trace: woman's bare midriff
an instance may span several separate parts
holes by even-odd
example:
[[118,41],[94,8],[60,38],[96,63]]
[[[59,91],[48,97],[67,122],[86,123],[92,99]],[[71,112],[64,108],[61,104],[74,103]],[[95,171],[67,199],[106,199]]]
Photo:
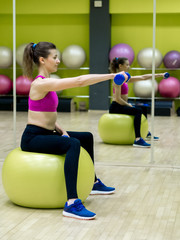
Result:
[[55,125],[57,118],[57,112],[37,112],[29,110],[28,113],[28,124],[32,124],[49,130],[53,130],[55,129]]

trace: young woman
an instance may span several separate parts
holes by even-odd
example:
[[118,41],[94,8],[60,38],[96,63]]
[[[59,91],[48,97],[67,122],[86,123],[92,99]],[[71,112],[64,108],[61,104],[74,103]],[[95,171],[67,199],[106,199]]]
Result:
[[[78,198],[76,186],[77,180],[78,162],[80,151],[80,146],[86,149],[94,163],[93,142],[93,135],[89,132],[68,132],[61,127],[57,122],[57,114],[58,98],[55,91],[59,91],[65,89],[77,87],[82,87],[111,79],[114,79],[116,74],[92,74],[84,75],[72,78],[60,79],[56,79],[50,78],[50,74],[57,71],[60,60],[58,59],[56,47],[53,43],[45,42],[39,42],[38,44],[30,43],[25,47],[23,60],[24,66],[24,75],[30,78],[32,78],[34,62],[38,68],[38,75],[34,80],[31,85],[29,96],[29,101],[28,122],[21,139],[21,147],[24,151],[45,153],[50,154],[66,154],[64,167],[67,192],[67,201],[64,208],[63,215],[68,217],[72,217],[80,219],[95,219],[96,214],[86,209]],[[95,175],[95,182],[91,194],[110,194],[114,192],[115,188],[105,186]],[[123,72],[124,75],[127,79],[127,75]]]
[[[109,113],[125,114],[134,116],[134,122],[135,136],[136,138],[134,142],[133,146],[138,147],[150,147],[151,145],[144,140],[141,136],[140,132],[141,120],[141,116],[143,113],[147,119],[147,112],[146,108],[134,106],[134,107],[129,103],[128,102],[128,84],[124,82],[121,86],[114,83],[113,84],[113,100],[111,104],[109,109]],[[111,63],[111,72],[116,73],[120,71],[128,72],[130,67],[128,58],[114,58]],[[127,82],[134,82],[143,80],[147,80],[151,78],[152,78],[152,74],[144,74],[146,75],[135,76],[131,76],[130,80]],[[155,74],[155,77],[164,77],[164,73],[158,73],[160,74]],[[151,139],[151,134],[149,131],[146,139],[149,140]],[[159,140],[158,136],[153,138],[155,140]]]

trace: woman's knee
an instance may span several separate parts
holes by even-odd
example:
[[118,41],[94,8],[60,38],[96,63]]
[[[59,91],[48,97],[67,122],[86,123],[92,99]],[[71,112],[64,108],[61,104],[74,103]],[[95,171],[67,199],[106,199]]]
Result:
[[73,148],[80,151],[81,144],[79,140],[75,138],[70,138],[70,148]]

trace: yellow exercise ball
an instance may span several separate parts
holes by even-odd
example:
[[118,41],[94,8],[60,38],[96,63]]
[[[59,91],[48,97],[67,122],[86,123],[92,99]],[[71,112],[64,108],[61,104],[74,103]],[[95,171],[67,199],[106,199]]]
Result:
[[[111,114],[107,113],[107,114],[102,115],[99,121],[98,126],[99,135],[104,143],[125,145],[132,144],[133,144],[135,139],[134,122],[134,116],[127,115],[123,114]],[[141,133],[141,137],[144,138],[147,136],[148,130],[148,122],[144,115],[142,115],[141,122],[141,127],[140,131]]]
[[[20,148],[16,148],[9,153],[4,162],[2,170],[2,182],[6,193],[12,202],[18,205],[26,207],[37,208],[63,208],[65,203],[67,200],[67,196],[64,173],[64,167],[65,155],[58,155],[29,152],[22,151]],[[81,147],[78,170],[77,187],[78,196],[83,202],[87,198],[91,191],[94,183],[94,166],[90,156],[85,149]]]

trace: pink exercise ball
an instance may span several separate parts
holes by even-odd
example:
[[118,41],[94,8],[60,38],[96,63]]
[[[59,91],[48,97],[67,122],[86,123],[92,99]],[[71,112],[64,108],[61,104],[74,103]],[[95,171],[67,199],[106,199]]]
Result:
[[10,78],[4,75],[0,75],[0,94],[6,94],[10,92],[12,88],[12,82]]
[[162,97],[167,97],[174,98],[179,96],[180,94],[180,82],[177,78],[173,77],[170,77],[166,79],[162,79],[158,86],[158,88],[159,92]]
[[180,68],[180,52],[176,51],[169,51],[164,57],[163,61],[166,68]]
[[131,46],[127,45],[129,44],[119,43],[121,44],[114,45],[111,49],[109,54],[109,58],[111,62],[113,59],[113,58],[118,57],[123,57],[128,58],[130,65],[131,65],[134,59],[134,52]]
[[32,81],[26,77],[22,76],[19,76],[16,80],[16,93],[19,95],[28,95],[30,90],[30,88]]

